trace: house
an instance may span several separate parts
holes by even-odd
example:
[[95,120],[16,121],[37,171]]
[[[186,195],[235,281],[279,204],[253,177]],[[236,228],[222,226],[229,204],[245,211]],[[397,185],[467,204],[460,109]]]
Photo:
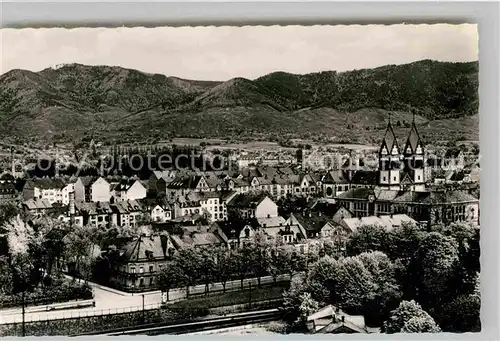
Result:
[[62,204],[65,205],[69,205],[70,201],[70,193],[74,193],[75,191],[74,187],[75,183],[73,182],[68,182],[62,189]]
[[86,176],[88,177],[78,177],[78,178],[74,184],[75,200],[77,202],[90,202],[91,200],[91,186],[95,180],[95,178],[90,176]]
[[329,305],[320,309],[316,312],[307,317],[306,324],[309,331],[316,334],[343,334],[360,333],[365,334],[377,332],[377,329],[369,328],[366,326],[364,316],[360,315],[351,315],[347,314],[338,308],[331,305]]
[[22,207],[27,211],[33,214],[38,215],[45,215],[49,212],[55,209],[52,203],[47,199],[44,199],[36,198],[34,199],[29,199],[25,201],[22,203]]
[[122,179],[118,184],[114,185],[112,191],[112,195],[116,203],[117,202],[131,200],[136,200],[146,198],[147,194],[147,190],[144,184],[140,180],[126,179]]
[[236,249],[243,246],[247,242],[249,242],[256,232],[256,226],[252,226],[251,224],[247,224],[243,221],[235,221],[230,220],[226,221],[218,221],[214,223],[211,228],[211,231],[218,234],[226,243],[228,248],[232,250]]
[[115,255],[111,254],[108,258],[113,259],[109,279],[111,285],[122,290],[129,292],[140,292],[154,290],[158,288],[157,277],[158,272],[164,267],[168,266],[168,262],[176,251],[168,234],[154,235],[142,235],[135,238],[122,247]]
[[112,211],[112,215],[111,220],[115,225],[119,226],[132,227],[136,227],[144,223],[141,219],[149,216],[146,208],[140,203],[136,200],[128,200],[112,204],[109,206]]
[[152,221],[157,222],[165,222],[172,219],[172,209],[168,203],[166,202],[160,202],[162,203],[157,203],[151,207],[150,211],[151,219]]
[[276,223],[269,225],[265,224],[260,226],[259,230],[264,232],[269,238],[283,244],[292,244],[301,252],[306,252],[307,242],[307,236],[306,232],[300,225],[296,224],[291,224],[288,222],[283,220],[283,222],[276,226]]
[[111,198],[110,183],[103,178],[104,177],[99,177],[98,179],[91,184],[90,200],[93,202],[109,202]]
[[75,202],[76,210],[82,214],[83,218],[84,225],[88,225],[99,228],[109,228],[114,224],[119,225],[116,221],[116,215],[111,207],[109,202],[79,202]]
[[296,214],[298,215],[291,214],[286,223],[292,225],[298,225],[302,227],[306,233],[307,238],[326,238],[333,237],[336,230],[336,228],[332,223],[332,219],[329,217],[324,215],[320,212],[305,212],[304,210],[303,214]]
[[211,189],[203,175],[181,175],[174,180],[169,183],[166,187],[166,196],[170,199],[174,199],[184,195],[192,191],[210,191]]
[[82,227],[84,226],[84,219],[82,213],[77,210],[75,200],[75,193],[70,191],[69,196],[69,201],[67,207],[63,207],[63,210],[55,213],[55,218],[67,223]]
[[261,158],[254,154],[243,154],[238,158],[237,163],[239,169],[246,168],[250,166],[254,166],[258,164],[260,162]]
[[384,228],[389,231],[393,229],[401,226],[404,224],[408,224],[417,225],[417,222],[415,220],[404,214],[396,214],[392,215],[386,215],[378,217],[377,216],[373,216],[357,218],[346,218],[342,219],[339,225],[343,227],[348,231],[352,232],[356,231],[359,227],[364,226],[379,226]]
[[14,184],[15,183],[9,182],[1,182],[0,185],[0,205],[6,203],[10,202],[17,199],[18,195],[18,193]]
[[34,199],[45,199],[52,203],[62,203],[63,199],[63,189],[66,185],[65,181],[59,178],[35,178],[27,181],[23,189],[23,200]]
[[227,203],[228,209],[228,218],[234,217],[243,218],[253,218],[276,217],[278,216],[278,207],[265,193],[259,192],[261,193],[249,193],[239,194],[235,196]]
[[323,175],[322,180],[321,178],[322,186],[323,196],[328,198],[332,198],[348,190],[350,186],[350,183],[348,177],[343,170],[332,170]]
[[176,250],[180,250],[187,247],[191,247],[200,249],[205,248],[226,247],[225,238],[221,237],[220,235],[216,234],[211,226],[203,226],[199,225],[197,226],[182,226],[178,233],[172,233],[170,236],[172,243]]
[[166,186],[176,178],[177,174],[176,170],[164,170],[160,171],[153,171],[148,181],[148,189],[152,194],[152,196],[157,196],[166,193]]
[[337,202],[348,210],[353,213],[354,217],[358,217],[376,216],[401,213],[406,214],[417,221],[426,223],[432,225],[439,223],[450,223],[458,221],[468,221],[478,224],[479,200],[470,194],[463,190],[454,190],[436,189],[423,192],[415,191],[411,190],[401,191],[377,187],[374,188],[354,188],[342,194],[335,198]]

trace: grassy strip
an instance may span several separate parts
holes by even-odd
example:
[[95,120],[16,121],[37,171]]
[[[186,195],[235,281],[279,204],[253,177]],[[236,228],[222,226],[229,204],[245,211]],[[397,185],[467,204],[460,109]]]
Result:
[[283,291],[289,287],[289,283],[279,283],[275,286],[271,287],[265,287],[252,290],[234,291],[223,294],[204,297],[197,297],[169,304],[168,306],[174,308],[206,308],[208,309],[216,307],[248,303],[253,302],[269,300],[279,298],[281,298]]

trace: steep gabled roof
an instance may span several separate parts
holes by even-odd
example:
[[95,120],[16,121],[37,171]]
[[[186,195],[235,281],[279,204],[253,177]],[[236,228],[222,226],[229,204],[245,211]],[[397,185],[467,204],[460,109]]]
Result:
[[[414,118],[413,120],[409,134],[408,136],[404,152],[406,155],[410,154],[415,154],[418,146],[423,147],[423,145],[416,126],[415,123]],[[407,150],[409,147],[409,151]]]
[[392,151],[394,147],[394,145],[397,149],[399,155],[400,151],[399,146],[397,142],[397,139],[393,130],[393,128],[391,122],[389,121],[381,146],[380,151],[381,154],[384,147],[387,148],[388,155],[389,153],[390,155]]
[[[147,260],[150,259],[160,259],[165,258],[166,252],[163,250],[167,248],[168,240],[163,240],[162,242],[162,236],[141,236],[136,239],[130,242],[123,247],[123,260],[130,262]],[[150,255],[151,258],[148,258],[148,254]],[[166,236],[163,238],[167,238]]]

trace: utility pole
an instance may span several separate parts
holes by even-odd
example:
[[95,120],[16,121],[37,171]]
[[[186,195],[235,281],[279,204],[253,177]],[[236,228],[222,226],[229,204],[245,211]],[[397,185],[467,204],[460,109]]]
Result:
[[22,335],[24,338],[25,334],[25,302],[24,298],[25,294],[24,288],[23,287],[22,296]]
[[145,298],[143,293],[142,295],[142,316],[143,324],[145,324],[145,307],[144,300]]
[[252,301],[251,296],[251,292],[252,288],[251,288],[252,286],[250,281],[249,284],[249,308],[251,308],[251,303]]

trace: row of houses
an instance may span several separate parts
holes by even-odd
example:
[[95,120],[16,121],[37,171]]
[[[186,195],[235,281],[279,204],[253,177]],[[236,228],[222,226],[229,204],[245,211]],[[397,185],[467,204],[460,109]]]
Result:
[[141,291],[150,290],[157,287],[156,278],[157,272],[167,265],[174,255],[180,250],[187,247],[198,249],[211,248],[238,249],[250,242],[257,232],[263,233],[269,242],[294,247],[297,252],[306,253],[312,248],[320,247],[328,240],[338,247],[339,251],[345,250],[345,237],[361,226],[377,224],[390,230],[405,223],[418,224],[406,215],[397,215],[377,218],[367,221],[352,217],[352,213],[340,206],[333,216],[325,214],[323,209],[310,209],[300,214],[292,214],[288,217],[283,217],[278,214],[278,207],[264,192],[259,196],[239,193],[227,207],[232,219],[205,225],[193,225],[190,221],[184,224],[171,221],[161,224],[152,224],[156,233],[138,236],[123,247],[115,257],[109,283],[126,291]]
[[75,179],[55,178],[39,178],[27,180],[22,191],[22,196],[24,200],[37,199],[44,199],[51,203],[59,203],[65,205],[69,205],[69,193],[74,191],[76,202],[116,202],[141,199],[146,198],[147,192],[147,185],[143,182],[137,179],[106,179],[102,177],[79,177]]

